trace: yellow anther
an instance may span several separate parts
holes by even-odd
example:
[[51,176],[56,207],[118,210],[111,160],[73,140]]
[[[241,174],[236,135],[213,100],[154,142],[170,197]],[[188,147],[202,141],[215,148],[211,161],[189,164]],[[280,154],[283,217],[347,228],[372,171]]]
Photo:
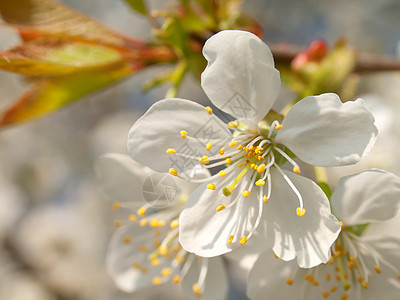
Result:
[[251,169],[257,169],[258,168],[256,164],[252,163],[250,166]]
[[332,265],[334,261],[334,260],[333,256],[331,256],[328,262],[329,265]]
[[139,224],[142,228],[143,227],[147,225],[147,220],[145,219],[141,219]]
[[398,274],[397,277],[398,280],[400,280],[400,274]]
[[217,212],[222,211],[224,208],[225,210],[225,205],[221,205],[223,204],[219,205],[218,205],[216,209]]
[[159,239],[158,241],[157,239],[153,241],[153,246],[157,248],[158,247],[162,244],[161,243]]
[[310,281],[314,281],[315,280],[313,276],[312,278],[312,275],[308,274],[304,276],[304,279]]
[[279,259],[279,257],[275,254],[277,253],[273,252],[274,257],[277,259]]
[[224,196],[225,195],[227,197],[231,195],[231,190],[229,188],[225,187],[222,192]]
[[178,254],[175,258],[175,261],[180,264],[184,262],[184,260],[185,260],[183,256],[178,256]]
[[357,277],[357,280],[360,284],[363,280],[363,276],[361,274]]
[[162,284],[162,278],[158,276],[154,277],[152,280],[152,284],[154,285],[158,285]]
[[297,174],[300,174],[301,172],[299,166],[295,165],[293,168],[293,172]]
[[288,285],[292,285],[293,284],[293,280],[291,278],[287,278],[286,281],[286,282]]
[[152,266],[158,266],[160,263],[160,261],[156,258],[152,259],[151,262]]
[[249,159],[245,159],[245,164],[249,164],[250,162],[250,160]]
[[206,145],[205,150],[208,151],[212,148],[212,146],[211,142],[208,142]]
[[354,264],[352,263],[354,262],[349,261],[348,264],[348,269],[352,270],[350,269],[352,269]]
[[174,176],[177,176],[178,175],[178,171],[176,169],[172,168],[170,168],[169,171],[170,174]]
[[246,190],[242,193],[243,197],[247,198],[250,194],[251,192],[248,190]]
[[235,236],[231,235],[230,236],[228,239],[228,244],[232,244],[232,242],[234,237]]
[[312,280],[312,284],[315,286],[319,286],[319,282],[314,280],[313,282]]
[[304,216],[306,211],[305,208],[302,208],[302,210],[299,206],[296,210],[297,215],[301,217]]
[[175,285],[176,284],[180,283],[182,279],[179,275],[175,275],[174,277],[173,275],[172,281]]
[[329,297],[330,293],[329,291],[324,291],[323,293],[322,291],[322,296],[325,298]]
[[149,269],[147,268],[142,268],[141,271],[142,274],[144,274],[148,273]]
[[226,172],[224,171],[220,171],[219,174],[220,177],[225,177],[226,176]]
[[239,241],[240,246],[241,245],[245,244],[248,240],[248,238],[244,236],[243,235]]
[[142,252],[147,252],[148,249],[146,245],[140,245],[139,247],[139,251]]
[[171,272],[169,268],[163,268],[161,271],[162,276],[168,276]]
[[133,214],[129,215],[129,219],[132,223],[133,222],[137,221],[137,216]]
[[242,149],[242,145],[241,144],[236,147],[237,150],[241,150]]
[[130,236],[125,236],[123,240],[125,242],[123,243],[129,244],[131,241],[132,240]]
[[228,126],[232,128],[236,128],[238,126],[238,122],[232,121],[228,123]]
[[333,286],[331,289],[332,294],[333,293],[337,290],[337,286]]
[[231,147],[235,147],[237,145],[237,141],[233,141],[231,142],[230,142],[229,146]]
[[265,170],[265,166],[267,165],[264,164],[260,164],[257,168],[257,172],[260,174],[264,172]]
[[282,125],[280,124],[278,125],[276,125],[275,128],[276,130],[280,130],[282,127]]
[[260,187],[265,185],[265,181],[261,179],[260,179],[258,180],[257,180],[255,184],[258,186],[260,186]]
[[163,255],[164,256],[168,254],[168,247],[164,246],[165,247],[160,247],[159,250],[160,255]]
[[180,130],[180,134],[183,140],[184,139],[187,137],[187,131],[182,130],[181,132]]
[[228,164],[232,163],[232,159],[231,158],[227,158],[226,161],[227,165]]
[[199,162],[203,164],[205,164],[209,163],[209,159],[208,156],[204,156],[206,155],[202,156],[203,157],[199,158]]
[[264,157],[260,156],[257,156],[257,159],[260,161],[264,160]]
[[121,206],[120,202],[115,202],[114,204],[113,202],[112,209],[114,210],[118,210]]
[[151,219],[153,220],[150,220],[149,225],[154,228],[154,227],[158,227],[159,225],[159,221],[155,219]]
[[339,221],[340,225],[341,225],[341,229],[343,229],[343,225],[344,226],[342,221]]
[[238,166],[238,168],[241,168],[243,165],[243,163],[239,163]]
[[192,290],[197,297],[201,297],[202,296],[202,292],[199,285],[196,283],[197,284],[193,284],[192,289]]
[[176,152],[176,150],[172,148],[168,148],[166,151],[166,153],[171,154],[175,154]]
[[269,200],[265,194],[263,197],[263,202],[266,203],[269,201]]
[[140,264],[136,262],[137,263],[135,263],[131,266],[136,269],[141,269],[141,265]]
[[363,288],[368,289],[369,285],[367,281],[363,280],[361,283]]
[[171,229],[178,227],[179,223],[180,222],[176,219],[172,221],[171,220],[170,227],[171,228],[173,228]]
[[114,220],[114,225],[115,227],[119,227],[123,225],[123,223],[121,221],[117,220],[115,222]]
[[162,232],[160,232],[162,231],[158,229],[154,231],[155,236],[160,236]]
[[349,296],[347,295],[349,294],[342,294],[341,296],[341,300],[347,300]]
[[137,210],[137,214],[142,216],[145,215],[146,212],[146,208],[144,207],[142,207]]
[[225,150],[226,149],[222,148],[219,150],[219,154],[222,155],[224,154]]
[[331,280],[331,276],[328,272],[326,275],[326,280],[329,281]]
[[207,184],[207,188],[213,190],[215,190],[216,189],[215,184]]
[[208,106],[204,108],[206,109],[205,110],[211,115],[212,115],[212,108]]

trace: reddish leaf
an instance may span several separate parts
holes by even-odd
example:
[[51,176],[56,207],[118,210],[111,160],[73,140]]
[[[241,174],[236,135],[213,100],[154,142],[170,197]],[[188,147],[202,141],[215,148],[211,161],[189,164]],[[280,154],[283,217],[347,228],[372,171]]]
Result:
[[87,16],[53,0],[0,0],[0,13],[3,19],[8,23],[17,27],[20,31],[21,37],[25,40],[37,38],[44,34],[66,38],[86,40],[119,47],[137,48],[143,46],[144,43],[124,36],[108,28]]

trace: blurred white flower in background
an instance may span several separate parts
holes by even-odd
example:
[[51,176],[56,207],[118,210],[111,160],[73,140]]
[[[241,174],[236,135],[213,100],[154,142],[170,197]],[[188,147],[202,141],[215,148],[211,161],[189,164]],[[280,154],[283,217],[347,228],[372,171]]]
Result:
[[104,270],[104,250],[107,237],[107,230],[104,220],[101,202],[95,198],[90,186],[82,183],[66,202],[43,205],[32,210],[23,220],[15,237],[17,245],[21,255],[40,275],[41,279],[61,294],[75,296],[80,299],[107,299],[107,289],[111,286]]

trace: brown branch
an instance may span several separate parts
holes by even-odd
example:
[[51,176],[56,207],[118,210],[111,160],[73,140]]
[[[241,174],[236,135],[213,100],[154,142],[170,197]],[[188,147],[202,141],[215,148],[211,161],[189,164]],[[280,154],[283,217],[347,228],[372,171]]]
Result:
[[[377,72],[396,71],[400,71],[400,59],[394,56],[376,55],[362,53],[358,56],[355,67],[354,72],[359,73]],[[290,63],[292,59],[304,49],[292,44],[281,43],[279,44],[275,44],[269,45],[274,57],[275,61],[279,63]]]

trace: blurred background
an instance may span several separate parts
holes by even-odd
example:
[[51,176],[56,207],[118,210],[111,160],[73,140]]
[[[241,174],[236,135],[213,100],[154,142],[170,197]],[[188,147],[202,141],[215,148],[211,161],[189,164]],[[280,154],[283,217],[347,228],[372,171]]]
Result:
[[[168,286],[134,295],[125,294],[117,290],[105,270],[104,263],[107,246],[113,227],[111,205],[113,199],[106,199],[97,186],[93,165],[97,157],[108,152],[126,153],[126,140],[129,129],[151,104],[165,97],[166,88],[157,88],[143,95],[140,91],[145,80],[159,71],[154,67],[134,75],[108,89],[98,93],[38,120],[0,130],[0,246],[0,300],[89,300],[155,299],[162,293],[164,299],[175,299],[182,297],[178,289]],[[339,0],[335,1],[297,0],[244,1],[244,10],[261,24],[264,31],[264,42],[269,43],[288,42],[305,48],[312,40],[324,38],[330,46],[340,37],[346,37],[352,47],[363,53],[400,55],[400,2],[396,0]],[[376,119],[380,134],[376,147],[368,158],[355,166],[343,168],[332,168],[328,173],[330,183],[334,185],[340,176],[367,168],[383,168],[400,176],[400,127],[398,115],[400,111],[400,74],[395,72],[363,75],[358,95],[364,98]],[[143,39],[150,39],[150,27],[147,20],[132,12],[122,0],[63,0],[62,2],[99,20],[110,27],[128,35]],[[27,88],[28,84],[18,75],[0,71],[0,110],[10,103]],[[206,104],[208,101],[195,78],[187,77],[178,96]],[[19,38],[13,30],[2,27],[0,31],[0,48],[4,49],[19,43]],[[243,299],[245,283],[232,271],[231,299]],[[153,8],[167,6],[169,1],[149,1]],[[290,91],[283,91],[281,98],[290,99]]]

